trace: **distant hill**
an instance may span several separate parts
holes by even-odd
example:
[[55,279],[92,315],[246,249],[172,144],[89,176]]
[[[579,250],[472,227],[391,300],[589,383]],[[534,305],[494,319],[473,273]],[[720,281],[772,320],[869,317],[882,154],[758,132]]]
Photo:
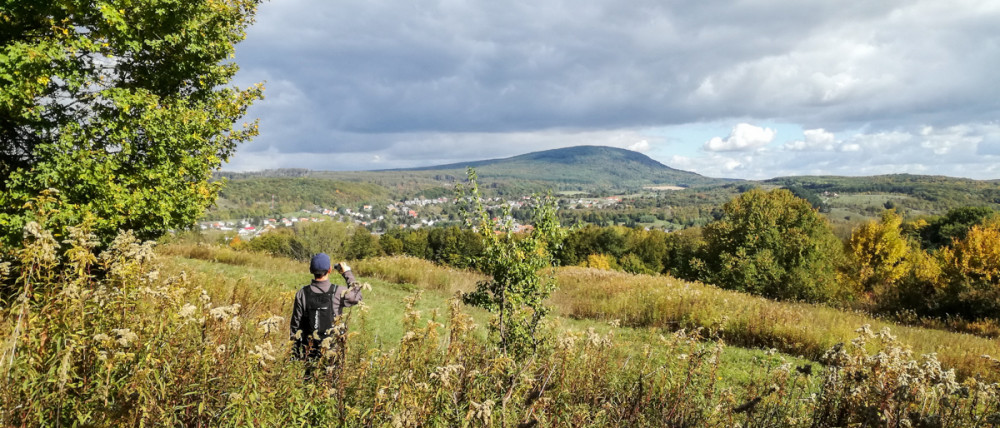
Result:
[[474,167],[481,178],[487,180],[520,180],[548,182],[560,187],[578,187],[583,190],[595,187],[617,189],[672,185],[684,187],[721,184],[731,181],[706,177],[690,172],[674,169],[637,152],[618,148],[602,146],[576,146],[529,153],[512,157],[397,170],[392,171],[411,171],[434,172],[451,175],[463,175],[467,167]]
[[633,203],[635,210],[658,214],[668,206],[675,216],[707,222],[712,211],[740,192],[753,187],[773,188],[786,187],[811,202],[836,222],[853,223],[875,218],[886,208],[896,208],[910,216],[943,214],[950,209],[963,206],[986,206],[1000,210],[1000,180],[984,181],[950,177],[901,174],[862,177],[818,176],[781,177],[760,181],[746,181],[712,178],[669,167],[638,152],[604,146],[578,146],[530,153],[507,158],[483,160],[416,168],[373,171],[313,171],[302,169],[283,169],[241,173],[219,172],[216,177],[230,180],[208,218],[236,218],[322,206],[371,204],[415,198],[434,198],[453,195],[455,184],[465,179],[467,166],[476,168],[484,194],[514,197],[548,191],[577,191],[592,195],[615,195],[645,193],[642,188],[688,188],[684,190],[657,193],[655,202]]

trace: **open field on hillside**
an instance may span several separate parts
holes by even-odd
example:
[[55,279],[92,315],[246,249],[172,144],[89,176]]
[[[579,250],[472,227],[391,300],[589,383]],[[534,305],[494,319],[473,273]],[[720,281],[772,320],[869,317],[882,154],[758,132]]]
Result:
[[[0,425],[273,426],[773,426],[816,427],[860,425],[985,426],[1000,421],[1000,385],[956,377],[933,357],[917,357],[890,335],[863,328],[854,333],[832,328],[831,337],[844,333],[850,341],[823,354],[820,365],[775,352],[727,346],[726,341],[780,336],[787,331],[775,327],[788,319],[807,326],[816,312],[809,306],[778,306],[663,278],[637,277],[571,267],[553,272],[564,289],[552,300],[560,312],[576,318],[551,316],[541,332],[552,340],[520,361],[497,351],[485,334],[490,315],[467,308],[451,296],[483,278],[475,274],[442,268],[417,259],[389,258],[359,262],[354,271],[369,285],[364,304],[348,310],[311,380],[302,380],[304,362],[292,361],[286,327],[293,291],[309,279],[302,263],[206,245],[161,246],[157,262],[149,246],[124,237],[98,260],[111,275],[102,279],[79,274],[90,259],[75,252],[75,262],[51,272],[34,270],[16,283],[35,293],[3,309],[0,321],[0,367],[8,380],[0,385]],[[826,338],[809,328],[794,329],[805,343],[819,343]],[[30,245],[24,255],[44,255],[52,245]],[[959,335],[946,335],[957,346],[971,346]]]
[[[953,367],[962,376],[976,376],[995,381],[1000,379],[993,361],[982,356],[1000,356],[1000,342],[972,335],[904,326],[880,320],[859,312],[848,312],[821,305],[781,302],[663,276],[636,275],[587,268],[565,267],[553,271],[559,286],[551,301],[558,314],[579,320],[615,321],[643,332],[638,336],[648,336],[650,327],[657,332],[699,328],[715,332],[728,343],[749,348],[775,349],[791,355],[818,361],[824,352],[839,343],[847,343],[857,336],[857,330],[866,324],[876,332],[885,328],[918,355],[935,353],[946,367]],[[395,285],[387,289],[405,290],[422,289],[440,293],[439,302],[456,292],[472,290],[483,277],[475,273],[439,266],[424,260],[408,257],[371,258],[356,262],[355,270],[368,279]],[[286,289],[285,293],[293,292],[288,284],[296,284],[308,276],[293,273],[302,268],[296,263],[252,256],[225,250],[199,255],[196,247],[167,247],[164,252],[204,258],[209,257],[227,264],[226,257],[245,257],[283,264],[284,278],[273,285]],[[398,292],[392,297],[399,301],[406,293]]]
[[[164,273],[177,274],[183,271],[195,283],[212,282],[219,293],[216,299],[229,304],[240,303],[247,313],[288,315],[291,311],[291,304],[295,291],[310,280],[309,273],[303,273],[305,264],[290,260],[204,246],[164,246],[160,252],[168,257]],[[383,257],[356,261],[351,263],[361,281],[370,283],[372,289],[364,292],[366,305],[373,311],[368,322],[376,337],[375,341],[378,348],[386,348],[399,341],[405,333],[402,328],[407,298],[419,292],[421,296],[414,308],[425,314],[438,314],[432,317],[440,320],[446,311],[448,301],[458,293],[474,289],[476,282],[486,279],[481,274],[436,265],[425,260],[411,257]],[[616,346],[611,353],[622,359],[637,356],[645,346],[659,343],[663,334],[669,335],[672,330],[655,327],[611,327],[612,323],[601,320],[555,317],[551,326],[556,331],[586,331],[591,328],[600,335],[614,334]],[[775,363],[782,359],[803,365],[807,361],[788,355],[778,355],[765,349],[750,349],[728,346],[721,353],[720,384],[727,386],[745,386],[761,367],[750,364],[766,360]],[[476,308],[465,308],[480,327],[488,323],[488,313]],[[485,339],[485,327],[475,330],[478,337]]]

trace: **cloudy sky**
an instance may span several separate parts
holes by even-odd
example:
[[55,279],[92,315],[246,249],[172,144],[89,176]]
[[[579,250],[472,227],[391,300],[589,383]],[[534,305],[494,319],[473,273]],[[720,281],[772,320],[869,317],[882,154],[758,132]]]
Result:
[[260,7],[256,22],[237,49],[238,85],[266,81],[266,96],[249,113],[260,120],[261,136],[241,147],[225,169],[234,171],[289,167],[331,170],[362,170],[420,166],[512,156],[528,152],[577,145],[604,145],[637,150],[667,165],[713,177],[761,179],[787,175],[915,173],[1000,180],[1000,2],[993,0],[755,0],[733,1],[629,0],[271,0]]

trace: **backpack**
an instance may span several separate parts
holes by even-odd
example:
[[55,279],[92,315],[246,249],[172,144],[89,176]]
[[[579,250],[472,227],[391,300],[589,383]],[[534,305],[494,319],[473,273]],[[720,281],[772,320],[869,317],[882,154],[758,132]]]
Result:
[[324,293],[315,293],[310,286],[305,286],[305,310],[302,324],[303,338],[307,338],[312,336],[313,332],[317,332],[318,337],[322,339],[328,336],[328,331],[333,327],[334,317],[334,294],[337,287],[331,284],[330,289]]

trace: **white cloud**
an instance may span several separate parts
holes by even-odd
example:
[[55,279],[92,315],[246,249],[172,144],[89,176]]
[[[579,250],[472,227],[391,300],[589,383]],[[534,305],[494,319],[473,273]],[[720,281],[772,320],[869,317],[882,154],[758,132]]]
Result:
[[646,152],[650,150],[651,146],[647,140],[642,140],[637,142],[626,147],[629,150],[640,152]]
[[835,135],[821,128],[817,129],[811,129],[803,131],[804,139],[793,141],[786,143],[784,147],[786,150],[799,151],[803,150],[830,151],[834,149],[837,143]]
[[237,51],[239,86],[267,79],[266,98],[252,108],[248,119],[260,117],[260,137],[241,147],[227,169],[261,167],[307,167],[319,169],[358,169],[415,166],[500,157],[571,145],[598,144],[656,153],[667,150],[664,140],[642,134],[644,129],[699,123],[779,123],[807,130],[772,149],[775,130],[739,124],[728,137],[710,133],[671,143],[669,150],[696,155],[685,161],[694,171],[708,175],[764,178],[802,173],[929,172],[997,179],[1000,132],[995,122],[1000,115],[1000,85],[994,84],[1000,63],[1000,3],[981,0],[886,0],[851,4],[791,0],[687,2],[588,0],[541,2],[498,0],[491,2],[417,1],[404,5],[386,0],[283,0],[261,4],[258,19]]
[[765,128],[759,127],[745,123],[740,123],[734,127],[726,140],[716,136],[704,144],[703,148],[708,151],[714,152],[727,151],[749,151],[758,149],[765,146],[775,139],[776,131],[770,128]]

